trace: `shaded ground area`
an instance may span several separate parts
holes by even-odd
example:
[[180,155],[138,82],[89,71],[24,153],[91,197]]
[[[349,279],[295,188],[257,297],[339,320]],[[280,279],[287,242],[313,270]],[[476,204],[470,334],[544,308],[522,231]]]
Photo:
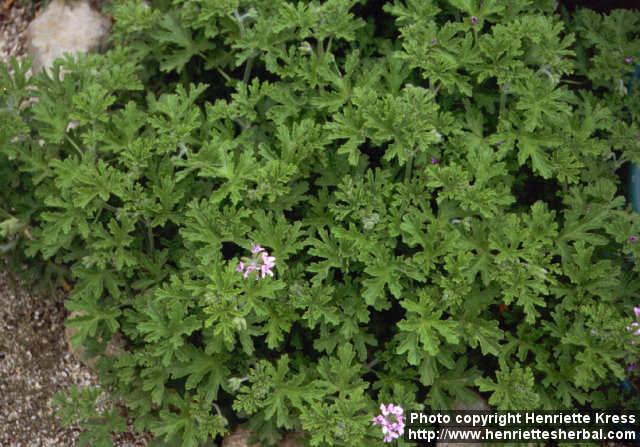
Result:
[[592,9],[598,12],[607,13],[614,9],[636,9],[640,8],[640,2],[637,0],[560,0],[559,4],[571,10],[573,10],[578,7]]

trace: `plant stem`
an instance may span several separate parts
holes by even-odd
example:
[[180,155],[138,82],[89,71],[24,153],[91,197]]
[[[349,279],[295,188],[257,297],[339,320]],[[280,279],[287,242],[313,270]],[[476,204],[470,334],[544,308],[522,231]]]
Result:
[[117,212],[121,211],[117,208],[103,201],[102,206],[103,207],[113,212]]
[[244,24],[243,23],[243,17],[240,16],[237,9],[233,12],[233,13],[232,17],[235,19],[239,26],[241,36],[243,36],[245,32]]
[[443,84],[441,82],[439,83],[438,84],[436,80],[435,89],[433,84],[432,86],[430,79],[429,82],[429,89],[433,92],[434,96],[434,98],[438,96],[437,95],[439,91]]
[[371,369],[380,362],[379,359],[373,359],[373,360],[364,365],[363,369],[366,371],[370,370]]
[[76,150],[79,154],[82,157],[84,153],[83,152],[80,148],[69,136],[70,135],[65,134],[66,139],[67,139]]
[[223,70],[221,68],[217,67],[214,68],[224,77],[227,82],[232,81],[231,77]]
[[[255,56],[253,53],[247,60],[245,64],[245,68],[243,76],[243,82],[246,86],[249,80]],[[246,32],[243,21],[246,15],[240,16],[237,9],[233,13],[233,17],[238,24],[241,36],[244,36]]]
[[103,206],[101,207],[100,207],[92,223],[93,224],[95,224],[98,220],[101,215],[102,211],[106,208]]
[[219,417],[224,418],[224,417],[219,406],[214,402],[213,401],[212,405],[215,409]]
[[333,35],[332,34],[329,38],[326,50],[325,49],[326,53],[329,53],[331,49],[333,39]]
[[150,254],[154,254],[154,248],[153,235],[152,228],[148,220],[146,219],[144,220],[147,231],[147,236],[148,250]]
[[248,82],[250,77],[253,64],[255,56],[252,56],[247,59],[243,76],[243,84],[248,86]]
[[413,155],[411,155],[405,164],[405,171],[404,182],[407,186],[408,185],[411,177],[412,166],[413,162]]

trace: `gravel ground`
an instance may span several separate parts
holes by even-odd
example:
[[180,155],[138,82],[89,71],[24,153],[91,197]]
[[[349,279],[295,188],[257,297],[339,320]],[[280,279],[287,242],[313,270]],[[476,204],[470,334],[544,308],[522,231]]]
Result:
[[0,279],[0,372],[0,445],[22,446],[39,445],[73,445],[77,434],[76,430],[65,430],[60,428],[48,403],[53,394],[72,384],[91,386],[97,383],[93,374],[74,359],[73,355],[68,352],[64,336],[65,310],[60,298],[49,299],[35,297],[24,290],[19,282],[13,286],[8,273],[1,273]]
[[[76,446],[79,433],[77,428],[62,428],[49,403],[54,394],[71,386],[97,386],[97,376],[70,353],[64,335],[64,321],[68,312],[64,308],[62,295],[42,297],[28,292],[23,284],[5,272],[0,274],[0,446]],[[148,442],[147,437],[129,432],[118,436],[114,441],[115,446],[145,446]]]
[[6,0],[0,0],[0,62],[7,62],[11,56],[19,57],[25,54],[26,50],[25,30],[34,16],[36,11],[36,5],[34,1]]

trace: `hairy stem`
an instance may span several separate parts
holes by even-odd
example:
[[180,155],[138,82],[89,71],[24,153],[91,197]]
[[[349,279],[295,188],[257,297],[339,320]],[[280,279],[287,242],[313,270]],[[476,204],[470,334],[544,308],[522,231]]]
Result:
[[256,56],[251,56],[251,57],[247,59],[243,76],[243,81],[242,81],[244,85],[248,85],[255,57]]
[[504,113],[505,113],[506,103],[506,92],[504,92],[501,88],[500,98],[499,113],[499,117],[503,117]]
[[408,185],[411,177],[412,166],[413,162],[413,155],[411,155],[405,164],[405,170],[404,183]]
[[154,246],[153,231],[151,226],[148,220],[146,219],[144,220],[147,231],[146,236],[147,236],[148,252],[151,254],[155,253],[154,252]]
[[371,369],[381,361],[378,359],[373,359],[373,360],[369,362],[363,366],[364,371],[367,371]]
[[332,34],[329,38],[326,50],[325,49],[326,53],[330,53],[333,39],[333,35]]
[[215,68],[223,77],[227,82],[232,81],[232,79],[225,71],[218,67],[215,67]]
[[75,149],[79,154],[82,157],[84,153],[83,152],[77,144],[77,143],[70,138],[69,135],[65,134],[66,139],[69,141],[69,142]]

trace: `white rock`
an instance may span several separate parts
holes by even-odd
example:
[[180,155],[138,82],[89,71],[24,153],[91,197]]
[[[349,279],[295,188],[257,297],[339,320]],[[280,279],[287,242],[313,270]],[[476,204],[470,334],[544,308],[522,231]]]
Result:
[[34,71],[51,67],[55,59],[66,53],[84,53],[96,50],[104,41],[110,29],[110,20],[91,8],[88,2],[84,0],[72,3],[64,0],[53,0],[29,26],[27,33],[29,51],[34,59],[33,65]]

